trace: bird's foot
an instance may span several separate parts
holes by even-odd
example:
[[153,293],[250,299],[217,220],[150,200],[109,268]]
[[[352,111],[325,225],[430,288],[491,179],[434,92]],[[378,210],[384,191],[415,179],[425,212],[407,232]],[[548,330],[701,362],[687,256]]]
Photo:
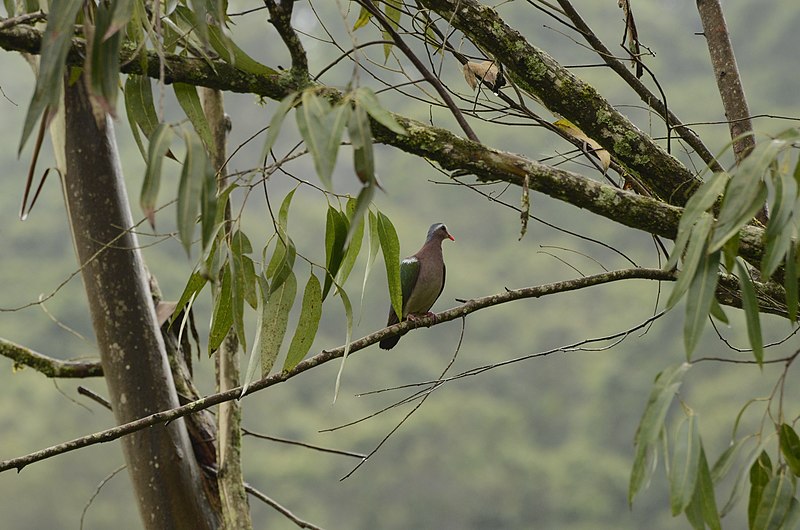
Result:
[[432,319],[432,323],[428,327],[437,323],[437,319],[434,313],[429,311],[423,314],[408,314],[406,318],[411,322],[415,322],[423,318],[429,317]]

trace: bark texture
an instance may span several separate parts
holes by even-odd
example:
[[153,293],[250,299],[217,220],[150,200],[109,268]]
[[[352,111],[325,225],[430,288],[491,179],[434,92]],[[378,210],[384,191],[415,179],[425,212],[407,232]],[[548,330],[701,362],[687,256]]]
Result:
[[[66,146],[67,168],[65,186],[71,226],[87,295],[97,342],[116,420],[121,424],[161,411],[176,408],[179,404],[158,326],[136,237],[129,230],[132,220],[118,158],[112,124],[109,118],[95,119],[83,79],[65,88]],[[150,529],[209,529],[218,527],[216,515],[210,507],[201,484],[200,472],[194,457],[183,419],[154,427],[122,439],[122,447],[144,527]]]

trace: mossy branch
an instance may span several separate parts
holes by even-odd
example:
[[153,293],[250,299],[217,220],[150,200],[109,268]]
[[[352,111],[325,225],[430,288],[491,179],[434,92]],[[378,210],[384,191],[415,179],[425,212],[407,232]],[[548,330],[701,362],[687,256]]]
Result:
[[0,355],[13,360],[15,368],[30,367],[50,378],[76,378],[103,377],[103,370],[99,361],[66,361],[47,356],[0,337]]

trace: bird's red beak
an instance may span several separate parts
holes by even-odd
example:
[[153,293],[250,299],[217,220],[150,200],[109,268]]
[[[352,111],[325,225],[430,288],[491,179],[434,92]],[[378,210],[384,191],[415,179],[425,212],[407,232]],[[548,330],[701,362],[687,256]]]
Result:
[[455,239],[452,235],[448,233],[447,235],[448,237],[451,241],[455,241]]

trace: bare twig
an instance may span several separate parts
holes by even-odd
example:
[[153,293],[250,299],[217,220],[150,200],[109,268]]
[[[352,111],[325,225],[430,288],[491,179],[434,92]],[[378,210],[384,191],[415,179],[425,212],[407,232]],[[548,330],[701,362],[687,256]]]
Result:
[[244,428],[242,428],[242,432],[244,435],[285,444],[298,446],[322,452],[364,459],[366,456],[361,453],[328,448],[304,442],[257,433]]
[[83,386],[78,386],[77,390],[78,394],[83,395],[89,398],[102,406],[110,411],[112,408],[111,403],[105,398],[101,396],[95,392]]
[[[375,332],[349,343],[349,353],[354,353],[391,336],[395,336],[420,327],[430,327],[463,317],[475,311],[516,300],[541,297],[567,291],[571,291],[612,282],[638,278],[660,281],[671,281],[676,278],[673,272],[656,269],[624,269],[581,278],[514,290],[467,301],[461,305],[433,316],[403,322]],[[223,402],[239,398],[242,394],[242,387],[237,387],[224,392],[209,395],[176,408],[163,411],[108,429],[62,443],[19,457],[0,462],[0,472],[16,468],[19,472],[27,465],[85,447],[114,440],[154,425],[164,424]],[[299,363],[295,368],[268,376],[251,384],[244,395],[248,395],[283,382],[314,367],[341,357],[344,353],[345,345],[331,350],[324,350],[318,354]]]
[[276,510],[299,527],[314,530],[323,530],[322,528],[311,523],[301,519],[292,513],[290,510],[262,492],[258,490],[248,483],[244,483],[244,487],[246,492],[270,506]]

